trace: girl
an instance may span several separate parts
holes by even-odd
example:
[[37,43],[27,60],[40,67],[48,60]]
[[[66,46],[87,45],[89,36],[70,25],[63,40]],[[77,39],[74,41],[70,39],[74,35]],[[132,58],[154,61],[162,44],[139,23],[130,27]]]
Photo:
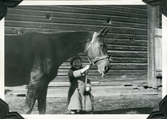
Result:
[[93,97],[91,93],[91,84],[89,79],[88,78],[87,83],[85,87],[85,80],[86,70],[87,72],[90,66],[91,65],[88,65],[83,68],[82,65],[81,58],[78,56],[76,56],[72,58],[70,63],[72,67],[69,70],[68,77],[69,75],[70,87],[68,93],[68,109],[72,111],[69,112],[72,114],[80,113],[78,114],[91,113],[92,113],[93,107]]

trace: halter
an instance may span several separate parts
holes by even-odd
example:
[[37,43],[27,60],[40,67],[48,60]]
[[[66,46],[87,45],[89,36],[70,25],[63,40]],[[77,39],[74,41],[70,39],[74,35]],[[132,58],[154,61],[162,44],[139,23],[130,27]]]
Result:
[[[109,58],[109,56],[107,55],[101,57],[97,57],[91,61],[91,60],[88,56],[88,59],[91,65],[92,63],[93,65],[97,62],[104,59]],[[86,48],[85,53],[88,51],[90,47],[92,47],[95,42],[96,42],[98,41],[94,41],[94,40],[96,36],[97,32],[94,32],[92,39],[88,47]]]

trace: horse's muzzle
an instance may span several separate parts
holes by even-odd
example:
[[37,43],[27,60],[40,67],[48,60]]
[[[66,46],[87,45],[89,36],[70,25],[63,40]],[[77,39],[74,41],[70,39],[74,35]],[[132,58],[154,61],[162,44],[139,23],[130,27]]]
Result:
[[110,66],[106,66],[105,69],[105,73],[106,73],[110,70]]
[[104,71],[102,72],[101,73],[101,77],[103,77],[104,79],[105,74],[110,70],[110,66],[106,66]]

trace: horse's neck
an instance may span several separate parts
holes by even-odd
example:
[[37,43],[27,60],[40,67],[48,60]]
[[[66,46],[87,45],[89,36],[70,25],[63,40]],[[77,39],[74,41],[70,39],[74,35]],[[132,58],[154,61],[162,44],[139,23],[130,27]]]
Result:
[[59,57],[58,56],[59,64],[61,64],[65,61],[73,56],[77,55],[79,53],[84,51],[86,46],[86,42],[87,44],[88,40],[91,41],[92,35],[92,33],[84,32],[73,32],[69,33],[63,33],[58,35],[61,35],[58,40],[59,40],[58,43],[59,41],[58,45],[59,44],[57,51],[56,51]]

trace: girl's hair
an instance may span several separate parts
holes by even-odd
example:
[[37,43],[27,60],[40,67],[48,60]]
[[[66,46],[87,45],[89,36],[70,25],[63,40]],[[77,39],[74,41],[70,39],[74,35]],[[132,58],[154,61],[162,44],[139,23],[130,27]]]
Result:
[[81,57],[79,56],[75,56],[71,59],[70,63],[72,67],[74,61],[78,59],[81,61]]

